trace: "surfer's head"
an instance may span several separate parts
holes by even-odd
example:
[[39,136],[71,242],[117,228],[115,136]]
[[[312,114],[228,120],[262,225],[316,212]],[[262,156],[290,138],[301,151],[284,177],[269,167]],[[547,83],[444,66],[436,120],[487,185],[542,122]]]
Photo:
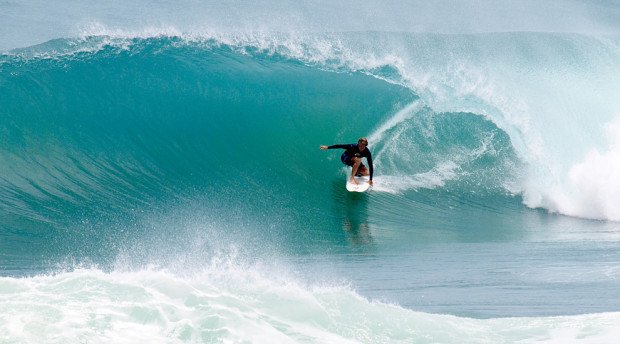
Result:
[[358,146],[360,149],[361,150],[367,146],[368,144],[368,140],[364,137],[360,137],[358,141]]

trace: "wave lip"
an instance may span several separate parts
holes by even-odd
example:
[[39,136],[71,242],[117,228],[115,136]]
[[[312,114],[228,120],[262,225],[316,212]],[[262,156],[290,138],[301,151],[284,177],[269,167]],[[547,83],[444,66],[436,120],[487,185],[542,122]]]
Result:
[[[30,1],[13,2],[7,1],[0,3],[0,11],[3,15],[3,25],[0,29],[0,50],[22,47],[55,38],[77,36],[81,32],[101,32],[102,27],[109,31],[159,31],[163,28],[184,32],[209,32],[224,33],[236,30],[243,33],[254,32],[345,32],[362,31],[436,33],[534,32],[598,34],[619,32],[618,18],[619,10],[617,5],[609,2],[572,2],[559,4],[555,1],[507,1],[500,5],[492,1],[470,0],[457,3],[438,1],[431,3],[419,0],[393,1],[388,7],[373,3],[363,3],[348,1],[313,1],[302,6],[287,2],[275,4],[264,2],[229,1],[224,5],[219,3],[188,1],[160,1],[156,7],[147,1],[139,0],[130,3],[116,2],[103,4],[87,0],[76,4],[67,1],[32,5]],[[547,13],[554,13],[554,19],[550,19]],[[373,20],[368,20],[369,13],[373,13]]]

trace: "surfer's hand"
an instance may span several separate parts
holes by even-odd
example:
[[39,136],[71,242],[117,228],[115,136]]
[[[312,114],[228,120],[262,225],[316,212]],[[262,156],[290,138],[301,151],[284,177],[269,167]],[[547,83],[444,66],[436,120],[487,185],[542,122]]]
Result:
[[325,145],[321,145],[320,148],[322,150],[327,150],[328,148],[329,147]]
[[368,184],[372,186],[373,185],[373,181],[371,179],[370,181],[369,179]]

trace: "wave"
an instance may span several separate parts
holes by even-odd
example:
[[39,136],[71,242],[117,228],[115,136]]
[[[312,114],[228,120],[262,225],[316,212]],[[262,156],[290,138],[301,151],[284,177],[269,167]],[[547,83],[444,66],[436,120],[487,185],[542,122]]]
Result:
[[[408,89],[393,83],[387,83],[360,72],[329,72],[309,65],[305,61],[247,46],[240,48],[213,41],[194,43],[175,38],[138,39],[111,45],[106,38],[96,37],[82,45],[71,41],[50,42],[43,48],[44,54],[32,49],[5,58],[3,66],[3,89],[11,96],[2,113],[9,139],[3,147],[6,170],[4,179],[6,212],[21,211],[29,216],[41,216],[33,204],[42,201],[50,208],[87,203],[105,204],[107,209],[117,203],[121,209],[131,208],[124,202],[151,202],[163,193],[182,195],[184,188],[225,188],[249,176],[270,180],[263,188],[279,193],[274,186],[293,179],[307,180],[324,165],[318,155],[306,151],[320,142],[349,139],[371,131],[378,123],[394,121],[391,114],[407,112],[407,116],[373,136],[381,178],[413,176],[421,181],[420,187],[432,187],[423,181],[425,175],[449,163],[462,177],[485,173],[513,161],[509,139],[491,122],[471,113],[438,114],[418,103],[417,96]],[[267,175],[279,170],[278,179]],[[55,55],[49,57],[50,46],[54,46]],[[84,51],[94,45],[100,46],[93,51]],[[59,204],[51,207],[50,199]]]
[[465,337],[467,341],[483,343],[534,341],[546,343],[566,342],[583,343],[612,342],[618,335],[618,313],[601,313],[589,315],[551,317],[476,319],[411,311],[397,306],[365,299],[345,285],[306,285],[280,271],[275,275],[264,272],[259,266],[245,267],[226,261],[214,261],[211,266],[194,275],[182,276],[156,269],[148,269],[131,272],[106,272],[91,268],[25,278],[0,278],[0,303],[3,309],[0,319],[0,338],[29,342],[43,341],[52,343],[93,342],[120,342],[153,341],[180,342],[248,341],[259,343],[320,342],[325,343],[363,342],[384,343],[461,343]]
[[[86,36],[80,40],[62,40],[50,42],[42,46],[14,51],[3,59],[5,75],[17,72],[17,68],[46,68],[50,71],[66,63],[103,72],[106,62],[115,74],[141,59],[147,63],[160,63],[167,68],[181,61],[186,75],[179,86],[188,89],[194,80],[200,80],[198,73],[219,63],[232,73],[282,69],[290,71],[282,79],[313,80],[316,84],[324,71],[338,72],[332,78],[342,78],[351,73],[362,80],[366,74],[389,83],[376,90],[373,95],[392,94],[391,104],[375,111],[374,116],[359,121],[371,122],[348,132],[352,138],[366,132],[380,140],[375,144],[383,154],[391,150],[392,157],[379,156],[388,180],[408,179],[411,187],[429,185],[423,181],[429,173],[439,176],[440,182],[470,173],[461,164],[480,153],[492,151],[497,146],[518,156],[495,159],[505,166],[502,172],[488,174],[492,177],[503,173],[512,165],[511,177],[478,184],[501,185],[512,194],[522,194],[526,205],[574,216],[617,221],[619,214],[612,171],[617,161],[614,139],[604,140],[604,128],[615,122],[618,105],[613,94],[618,85],[612,75],[617,74],[618,40],[612,37],[592,37],[583,35],[522,33],[463,35],[365,33],[307,35],[261,34],[168,37],[158,31],[154,39],[124,32],[113,33],[100,28],[95,32],[108,34],[101,36]],[[476,128],[470,128],[467,135],[476,137],[477,146],[448,152],[427,137],[440,117],[457,127],[465,120],[489,124],[498,128],[475,134]],[[173,92],[164,96],[171,100],[176,90],[160,80],[172,78],[160,72],[136,68],[133,75],[142,77],[148,72],[161,83],[152,92]],[[382,137],[376,131],[396,119],[390,118],[417,100],[417,112],[408,114],[400,123],[393,123],[388,136]],[[324,137],[322,142],[346,139],[334,129],[349,126],[341,122],[332,127],[332,137]],[[446,146],[454,148],[462,143],[454,135]],[[427,144],[438,153],[434,157],[421,151]],[[313,117],[317,121],[321,115],[298,114],[294,120]],[[579,171],[591,169],[607,171],[594,176]],[[121,85],[98,85],[118,91]],[[357,91],[351,91],[357,101],[364,99]],[[185,119],[189,124],[195,115],[185,113]],[[363,111],[350,107],[349,116]],[[51,82],[70,84],[72,80],[57,80]],[[29,55],[36,60],[23,66]],[[93,93],[100,99],[104,93],[98,90]],[[301,91],[290,99],[301,100]],[[323,99],[314,98],[315,103],[326,103]],[[406,140],[400,156],[396,152]],[[128,100],[126,108],[137,107]],[[395,186],[392,191],[409,187]],[[324,109],[333,113],[342,109]],[[307,75],[293,74],[303,70]],[[496,131],[501,136],[495,143]],[[410,177],[417,172],[420,178]]]

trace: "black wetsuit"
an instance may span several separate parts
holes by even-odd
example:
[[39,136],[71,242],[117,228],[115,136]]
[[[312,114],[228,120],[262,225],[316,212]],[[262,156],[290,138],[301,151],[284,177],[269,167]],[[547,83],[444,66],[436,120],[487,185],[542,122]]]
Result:
[[[328,149],[332,149],[341,148],[346,150],[341,156],[341,161],[345,164],[349,166],[353,166],[352,158],[356,156],[359,157],[365,157],[368,163],[369,175],[371,181],[373,177],[373,169],[372,156],[370,151],[367,147],[362,151],[359,150],[358,144],[338,144],[334,145],[328,146]],[[360,167],[365,165],[361,164]]]

